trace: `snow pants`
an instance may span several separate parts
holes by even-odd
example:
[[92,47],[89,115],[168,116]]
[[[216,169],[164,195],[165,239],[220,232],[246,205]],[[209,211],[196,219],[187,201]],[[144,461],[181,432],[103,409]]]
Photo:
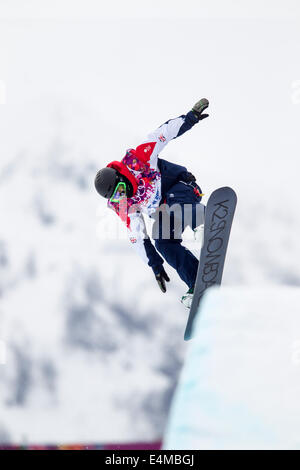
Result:
[[155,242],[155,246],[157,250],[163,257],[177,272],[182,280],[186,283],[189,288],[193,287],[195,283],[199,261],[191,252],[182,245],[182,234],[185,228],[189,226],[193,229],[204,223],[205,206],[200,203],[201,197],[194,192],[195,184],[191,185],[184,182],[178,182],[168,191],[165,201],[151,217],[155,219],[152,232],[152,237]]

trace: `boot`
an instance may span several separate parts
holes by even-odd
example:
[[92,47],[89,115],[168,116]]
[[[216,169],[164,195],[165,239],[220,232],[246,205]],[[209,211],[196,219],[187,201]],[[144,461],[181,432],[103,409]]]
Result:
[[183,295],[181,299],[181,303],[187,308],[189,309],[191,307],[193,296],[194,291],[194,287],[192,287]]

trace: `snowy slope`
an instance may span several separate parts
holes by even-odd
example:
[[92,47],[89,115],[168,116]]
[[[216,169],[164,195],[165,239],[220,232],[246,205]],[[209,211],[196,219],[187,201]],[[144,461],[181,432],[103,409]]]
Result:
[[300,289],[289,287],[259,289],[241,288],[224,288],[208,291],[195,322],[194,338],[190,343],[181,375],[172,406],[164,444],[165,449],[300,449],[299,425],[300,421],[300,406],[299,402],[300,386],[300,319],[299,315]]

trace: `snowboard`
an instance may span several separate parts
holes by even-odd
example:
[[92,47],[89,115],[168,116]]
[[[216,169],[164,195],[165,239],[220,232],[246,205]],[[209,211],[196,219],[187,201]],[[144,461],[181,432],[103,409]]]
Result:
[[224,265],[229,238],[233,219],[237,201],[237,196],[233,189],[229,187],[221,187],[213,192],[209,198],[206,206],[204,224],[204,240],[200,255],[200,259],[196,279],[193,298],[185,331],[184,339],[188,340],[192,338],[192,331],[193,323],[199,307],[201,300],[206,289],[212,286],[221,284]]

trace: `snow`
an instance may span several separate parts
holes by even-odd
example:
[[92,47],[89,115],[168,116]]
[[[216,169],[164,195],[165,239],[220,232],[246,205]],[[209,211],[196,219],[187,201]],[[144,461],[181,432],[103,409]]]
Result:
[[[92,186],[95,172],[110,161],[121,158],[127,148],[137,146],[148,132],[166,120],[186,112],[202,96],[210,99],[210,117],[183,136],[168,145],[162,156],[176,163],[184,164],[196,175],[205,195],[204,203],[216,187],[228,185],[235,189],[239,198],[224,274],[224,286],[278,288],[282,286],[299,286],[300,233],[298,181],[299,169],[299,103],[296,84],[300,74],[298,61],[299,25],[296,21],[279,21],[278,7],[275,22],[255,15],[237,21],[235,9],[231,14],[201,17],[201,1],[195,16],[191,8],[184,21],[179,16],[166,19],[166,8],[153,20],[145,15],[136,20],[127,13],[126,19],[103,19],[77,0],[73,15],[66,2],[56,20],[57,2],[48,2],[49,9],[37,7],[13,9],[13,1],[0,3],[0,83],[6,94],[0,105],[0,210],[1,216],[0,245],[0,345],[5,348],[6,364],[0,364],[0,442],[117,442],[158,440],[163,434],[171,400],[184,359],[187,345],[182,341],[187,315],[178,299],[187,290],[172,268],[165,267],[172,280],[164,296],[156,285],[151,270],[137,258],[124,238],[124,229],[107,210]],[[187,231],[185,244],[198,252]],[[54,3],[56,11],[46,19]]]
[[300,449],[300,405],[299,401],[300,387],[300,318],[299,313],[300,289],[295,287],[265,288],[240,288],[228,287],[219,289],[213,288],[207,292],[196,318],[194,328],[194,338],[190,342],[183,368],[172,405],[163,448],[171,449]]

